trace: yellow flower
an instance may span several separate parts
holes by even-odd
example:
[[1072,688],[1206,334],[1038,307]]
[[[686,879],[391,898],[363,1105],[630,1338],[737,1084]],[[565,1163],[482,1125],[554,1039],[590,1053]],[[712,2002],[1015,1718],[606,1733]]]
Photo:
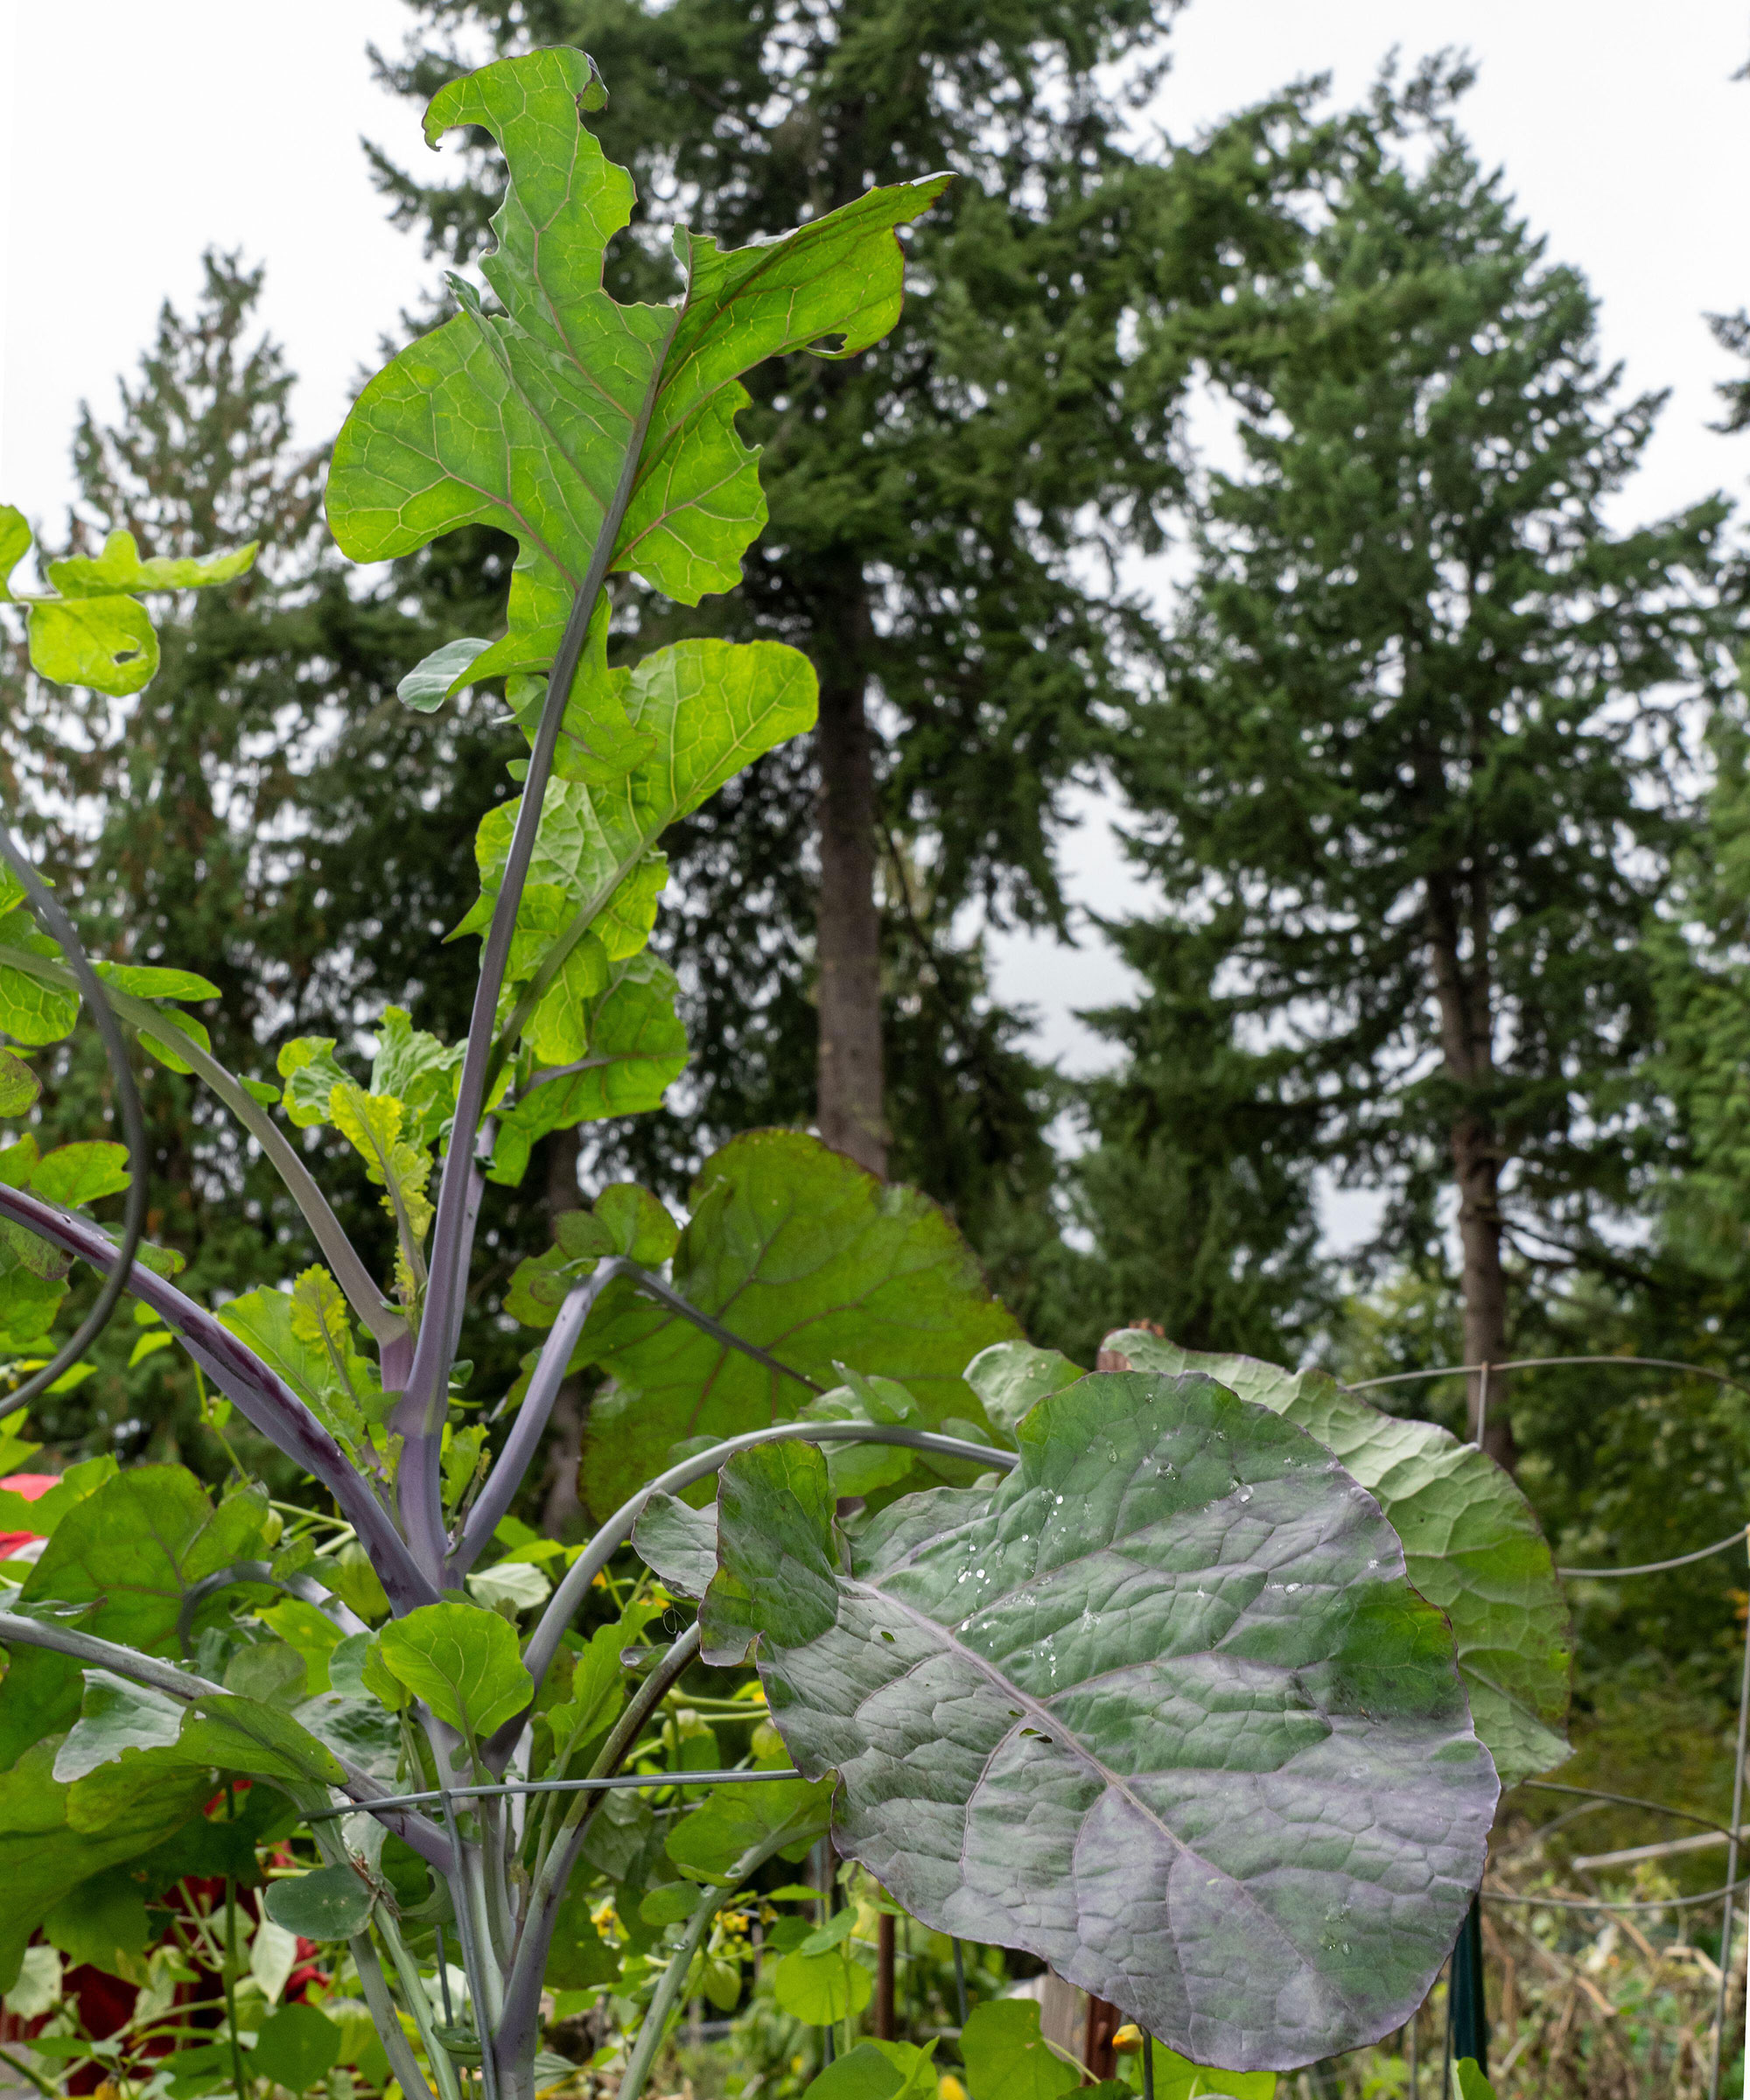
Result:
[[1125,2024],[1118,2029],[1113,2038],[1113,2047],[1116,2051],[1131,2052],[1138,2050],[1141,2047],[1142,2034],[1139,2026],[1134,2024]]
[[942,2075],[938,2084],[938,2100],[967,2100],[965,2089],[956,2076],[950,2073]]

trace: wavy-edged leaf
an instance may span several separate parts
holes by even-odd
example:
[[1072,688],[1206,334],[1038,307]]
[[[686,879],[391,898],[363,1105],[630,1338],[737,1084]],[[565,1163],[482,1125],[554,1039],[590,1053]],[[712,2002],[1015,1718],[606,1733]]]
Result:
[[111,593],[208,587],[231,582],[248,571],[260,545],[255,541],[234,551],[208,557],[141,557],[133,534],[122,528],[110,532],[98,556],[73,556],[48,563],[46,577],[52,586],[67,598],[88,598]]
[[1559,1765],[1571,1754],[1564,1734],[1572,1669],[1571,1620],[1548,1544],[1522,1490],[1491,1459],[1437,1425],[1387,1416],[1317,1369],[1293,1373],[1249,1357],[1192,1354],[1144,1330],[1122,1330],[1107,1337],[1102,1352],[1139,1370],[1197,1371],[1296,1423],[1327,1446],[1381,1504],[1402,1540],[1410,1582],[1448,1616],[1476,1728],[1508,1786]]
[[653,1494],[643,1505],[635,1521],[632,1539],[634,1550],[674,1595],[702,1600],[718,1572],[716,1508],[696,1510],[670,1494]]
[[1078,1381],[1085,1373],[1058,1351],[1039,1348],[1020,1340],[998,1343],[984,1351],[967,1366],[966,1381],[978,1395],[990,1422],[1012,1446],[1019,1421],[1038,1402]]
[[1011,1998],[982,2003],[972,2010],[962,2030],[961,2043],[971,2100],[1058,2100],[1081,2085],[1077,2069],[1052,2053],[1042,2038],[1040,2005],[1030,1999]]
[[752,1640],[763,1630],[774,1628],[786,1646],[801,1645],[828,1632],[836,1619],[838,1597],[836,1569],[822,1564],[818,1541],[830,1536],[835,1505],[823,1456],[814,1445],[784,1441],[736,1453],[721,1470],[718,1492],[718,1566],[700,1606],[701,1658],[708,1663],[732,1668],[746,1661]]
[[[838,1771],[834,1840],[934,1929],[1026,1949],[1136,2019],[1188,2057],[1250,2069],[1293,2066],[1375,2040],[1422,2003],[1480,1879],[1498,1788],[1490,1760],[1472,1730],[1445,1620],[1408,1586],[1397,1538],[1371,1497],[1305,1431],[1200,1377],[1093,1376],[1040,1403],[1020,1424],[1020,1464],[990,1495],[942,1490],[893,1504],[859,1535],[833,1628],[800,1646],[784,1646],[779,1614],[762,1628],[759,1663],[777,1726],[805,1775]],[[830,1536],[816,1537],[820,1572],[833,1572]]]
[[220,989],[208,979],[192,971],[155,966],[120,964],[98,961],[92,965],[99,978],[120,990],[142,998],[168,998],[202,1000],[220,997]]
[[346,1939],[366,1928],[374,1900],[371,1887],[351,1866],[332,1866],[271,1883],[265,1896],[265,1913],[276,1923],[298,1936],[319,1942]]
[[41,1083],[32,1068],[10,1051],[0,1049],[0,1118],[12,1119],[26,1113],[40,1096]]
[[71,1210],[126,1190],[130,1184],[127,1148],[122,1144],[102,1141],[88,1141],[54,1148],[31,1171],[30,1187],[51,1202]]
[[339,1288],[325,1270],[304,1271],[289,1292],[266,1285],[228,1300],[218,1311],[218,1319],[282,1379],[336,1436],[357,1447],[363,1442],[368,1423],[381,1418],[387,1406],[376,1368],[355,1351],[342,1299],[338,1315]]
[[[840,1363],[900,1382],[919,1404],[925,1425],[978,1412],[961,1369],[984,1346],[1016,1334],[1014,1320],[991,1295],[978,1261],[944,1211],[916,1191],[883,1184],[851,1160],[802,1132],[764,1130],[734,1138],[708,1161],[692,1187],[693,1214],[674,1255],[674,1285],[690,1302],[822,1387],[841,1384]],[[705,1434],[719,1438],[794,1418],[809,1397],[808,1387],[766,1368],[616,1283],[608,1287],[584,1331],[580,1352],[612,1375],[617,1389],[592,1405],[583,1477],[592,1508],[614,1508],[662,1465],[673,1444]]]
[[158,637],[146,609],[130,596],[113,595],[34,601],[27,617],[32,664],[42,676],[58,683],[88,688],[116,697],[141,691],[156,673],[161,657]]
[[466,682],[472,665],[492,648],[488,640],[463,636],[430,653],[400,680],[396,690],[402,704],[417,711],[432,712]]
[[487,312],[472,284],[451,279],[463,312],[403,351],[362,392],[337,440],[328,485],[329,521],[342,548],[356,560],[392,559],[467,522],[491,522],[519,540],[506,638],[458,675],[472,677],[546,669],[624,475],[633,472],[632,497],[612,559],[686,603],[738,581],[740,556],[765,519],[752,455],[734,435],[733,416],[745,400],[737,375],[764,359],[839,333],[848,352],[877,339],[897,315],[903,260],[892,229],[927,209],[946,178],[878,191],[796,232],[727,256],[707,240],[683,242],[690,290],[682,309],[618,304],[601,290],[604,248],[631,217],[634,186],[580,122],[580,107],[599,106],[599,80],[584,52],[559,47],[494,63],[441,89],[425,116],[428,142],[456,124],[483,127],[503,148],[509,181],[493,224],[497,245],[481,267],[504,312]]
[[828,1783],[794,1779],[752,1784],[718,1785],[710,1789],[704,1802],[669,1829],[664,1846],[670,1861],[702,1880],[729,1883],[746,1856],[780,1837],[787,1838],[777,1856],[793,1863],[802,1861],[828,1825],[832,1788]]
[[31,548],[33,536],[30,525],[21,511],[10,505],[0,505],[0,601],[11,602],[13,596],[10,587],[11,573]]
[[500,1116],[487,1180],[513,1187],[522,1181],[534,1143],[553,1130],[601,1118],[645,1113],[661,1105],[665,1091],[686,1067],[688,1048],[684,1026],[676,1011],[678,982],[667,965],[648,953],[634,956],[616,969],[606,989],[588,1012],[588,1049],[580,1071],[559,1068],[556,1077],[536,1071],[514,1105]]

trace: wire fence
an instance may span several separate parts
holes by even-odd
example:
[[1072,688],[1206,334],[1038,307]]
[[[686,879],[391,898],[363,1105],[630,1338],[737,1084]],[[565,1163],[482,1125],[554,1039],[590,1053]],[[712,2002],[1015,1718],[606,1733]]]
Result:
[[[1478,1900],[1539,1908],[1623,1914],[1692,1908],[1724,1902],[1710,2082],[1710,2100],[1720,2100],[1730,1972],[1738,1897],[1750,1884],[1738,1873],[1743,1811],[1746,1749],[1750,1747],[1750,1620],[1746,1620],[1745,1651],[1738,1708],[1732,1804],[1729,1826],[1664,1803],[1547,1782],[1526,1782],[1525,1785],[1628,1805],[1704,1825],[1723,1835],[1727,1847],[1726,1875],[1721,1886],[1701,1894],[1648,1901],[1526,1894],[1483,1886]],[[1347,1389],[1359,1394],[1385,1387],[1460,1376],[1476,1381],[1477,1404],[1472,1445],[1484,1447],[1491,1376],[1562,1368],[1657,1368],[1704,1378],[1750,1395],[1750,1383],[1718,1368],[1675,1360],[1614,1355],[1572,1355],[1439,1367],[1356,1382]],[[1750,1524],[1709,1544],[1663,1560],[1616,1568],[1556,1567],[1564,1580],[1614,1580],[1662,1574],[1740,1548],[1750,1561]],[[1442,2100],[1450,2093],[1453,2061],[1452,2001],[1457,1993],[1460,1952],[1456,1949],[1447,1965],[1448,2011],[1441,2080]],[[1419,2100],[1418,2068],[1416,2059],[1416,2020],[1410,2020],[1407,2100]],[[1480,1973],[1475,1979],[1475,2002],[1481,2022],[1482,1994]]]

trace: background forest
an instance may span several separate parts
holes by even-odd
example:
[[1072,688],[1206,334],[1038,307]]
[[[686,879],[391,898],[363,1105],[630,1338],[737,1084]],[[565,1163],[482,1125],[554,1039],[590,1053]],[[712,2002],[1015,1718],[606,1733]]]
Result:
[[[657,945],[682,982],[692,1061],[662,1116],[549,1136],[540,1200],[503,1216],[465,1354],[508,1376],[518,1345],[494,1294],[583,1192],[626,1172],[676,1194],[711,1146],[759,1124],[798,1124],[947,1204],[1032,1336],[1088,1366],[1108,1328],[1151,1321],[1186,1346],[1324,1364],[1348,1381],[1521,1356],[1657,1356],[1750,1380],[1750,719],[1741,683],[1750,542],[1731,495],[1710,493],[1650,526],[1617,524],[1662,410],[1604,358],[1596,300],[1466,141],[1464,60],[1397,61],[1353,104],[1305,83],[1175,146],[1142,118],[1172,42],[1166,0],[409,0],[405,46],[376,61],[411,110],[480,56],[569,40],[593,52],[612,92],[595,129],[651,198],[730,243],[939,167],[959,179],[908,237],[913,283],[900,326],[858,361],[769,367],[746,416],[773,510],[740,591],[691,612],[621,599],[628,655],[691,630],[791,641],[821,674],[819,732],[762,760],[676,831]],[[90,550],[118,526],[164,556],[263,542],[248,579],[161,606],[164,668],[133,703],[46,690],[7,658],[4,794],[99,955],[198,967],[224,990],[205,1017],[228,1063],[240,1038],[357,1037],[392,1003],[449,1038],[465,1028],[472,951],[447,944],[442,900],[486,806],[508,792],[502,691],[480,688],[431,717],[397,705],[396,679],[430,648],[500,622],[512,543],[474,529],[357,583],[322,525],[323,452],[293,440],[294,374],[256,314],[266,261],[211,252],[199,301],[165,308],[114,414],[88,410],[73,441],[79,500],[49,546]],[[1737,1388],[1673,1374],[1571,1368],[1492,1381],[1486,1440],[1535,1502],[1563,1564],[1640,1564],[1717,1538],[1744,1520],[1750,1410]],[[1742,1567],[1718,1558],[1624,1589],[1578,1591],[1577,1764],[1591,1783],[1724,1808],[1746,1597]],[[1111,1053],[1097,1076],[1066,1078],[990,989],[984,928],[1068,925],[1060,856],[1076,792],[1110,796],[1147,907],[1104,930],[1140,990],[1088,1016]],[[187,1255],[192,1292],[279,1276],[275,1189],[186,1081],[152,1080],[153,1236]],[[185,1357],[118,1321],[91,1376],[37,1418],[59,1455],[172,1453],[219,1478],[227,1464]],[[481,255],[501,174],[484,143],[442,175],[375,157],[386,210],[428,256],[465,270]],[[530,1522],[576,1536],[581,1385],[563,1399]],[[95,1040],[80,1040],[55,1071],[42,1141],[84,1135],[103,1075]],[[668,294],[676,265],[640,218],[609,260],[617,298]],[[1378,1192],[1377,1229],[1336,1258],[1320,1231],[1330,1188]],[[1477,1396],[1458,1379],[1385,1389],[1397,1410],[1461,1426]],[[1750,378],[1721,389],[1718,480],[1741,485]],[[360,1169],[346,1228],[368,1250],[387,1227]],[[1750,354],[1743,314],[1712,320],[1727,349]]]

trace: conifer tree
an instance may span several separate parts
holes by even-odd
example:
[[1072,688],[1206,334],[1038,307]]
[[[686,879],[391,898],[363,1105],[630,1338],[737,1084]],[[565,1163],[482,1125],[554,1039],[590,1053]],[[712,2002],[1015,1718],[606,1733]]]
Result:
[[[1435,1244],[1455,1197],[1467,1362],[1502,1362],[1510,1354],[1509,1264],[1529,1289],[1608,1257],[1600,1227],[1634,1196],[1657,1141],[1642,1108],[1643,1059],[1657,1032],[1648,927],[1690,816],[1697,708],[1727,682],[1729,616],[1714,585],[1724,501],[1634,531],[1607,522],[1651,435],[1659,397],[1626,398],[1598,354],[1595,302],[1578,272],[1554,263],[1457,130],[1451,103],[1464,77],[1434,69],[1402,88],[1382,83],[1305,254],[1186,324],[1196,355],[1234,408],[1244,464],[1200,480],[1195,501],[1195,572],[1170,640],[1162,688],[1132,707],[1121,775],[1144,819],[1138,850],[1173,905],[1155,933],[1169,983],[1178,954],[1226,928],[1228,976],[1259,1041],[1285,1046],[1277,1083],[1316,1116],[1319,1146],[1342,1168],[1395,1189],[1394,1243],[1400,1255]],[[1511,1460],[1511,1428],[1499,1378],[1491,1384],[1488,1448]]]
[[[776,12],[752,0],[411,0],[423,28],[388,77],[421,99],[464,66],[458,51],[572,41],[594,53],[611,95],[595,124],[611,157],[633,169],[644,204],[609,262],[609,287],[623,298],[672,281],[672,258],[643,231],[682,192],[696,225],[726,243],[824,211],[870,184],[953,169],[956,184],[907,236],[912,263],[905,315],[885,344],[846,367],[799,357],[773,364],[739,424],[762,459],[773,522],[734,599],[710,601],[696,618],[792,641],[811,654],[822,677],[821,724],[811,751],[767,759],[669,844],[682,931],[669,952],[692,998],[690,1116],[709,1127],[816,1118],[823,1136],[879,1172],[894,1162],[962,1213],[1031,1200],[1049,1089],[1016,1054],[1013,1023],[982,997],[978,956],[956,951],[956,916],[970,901],[1018,920],[1062,923],[1054,849],[1062,784],[1093,765],[1148,620],[1114,578],[1125,554],[1155,547],[1179,481],[1174,442],[1181,361],[1164,323],[1183,301],[1215,298],[1254,252],[1277,252],[1295,235],[1280,196],[1303,178],[1301,161],[1277,153],[1274,112],[1233,128],[1205,151],[1175,158],[1130,123],[1162,62],[1172,0],[1058,0],[1018,10],[1001,0],[818,0]],[[436,251],[461,264],[479,252],[500,179],[482,142],[462,185],[429,184],[380,158],[382,181]]]

